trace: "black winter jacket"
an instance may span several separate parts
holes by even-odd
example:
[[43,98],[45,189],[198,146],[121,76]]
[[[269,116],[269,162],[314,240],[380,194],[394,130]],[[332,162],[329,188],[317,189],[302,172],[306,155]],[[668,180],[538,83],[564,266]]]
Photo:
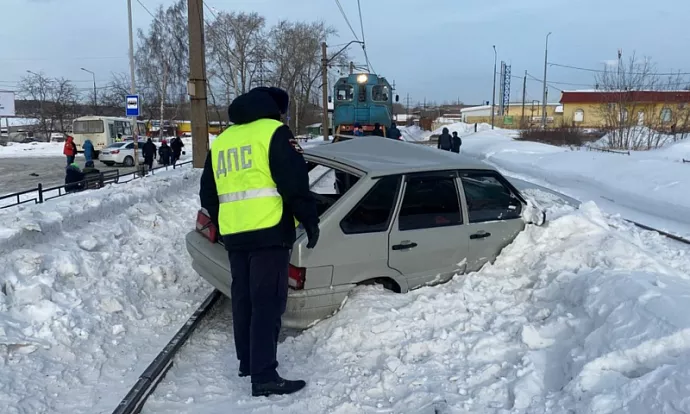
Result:
[[[283,215],[279,224],[271,228],[231,235],[222,236],[227,251],[252,250],[270,247],[282,247],[291,248],[295,242],[296,234],[293,217],[297,218],[305,227],[316,226],[319,222],[315,199],[310,191],[309,179],[307,165],[291,131],[287,126],[281,126],[275,131],[269,146],[269,164],[273,178],[283,199]],[[237,125],[246,124],[261,119],[280,119],[280,111],[278,105],[268,92],[260,90],[253,90],[233,100],[229,110],[230,121]],[[200,196],[201,206],[207,210],[213,222],[218,224],[219,204],[210,151],[208,152],[200,184]]]
[[388,138],[394,139],[396,140],[400,140],[402,135],[400,131],[397,127],[390,127],[387,132]]
[[452,146],[452,138],[450,134],[446,132],[444,132],[440,136],[439,135],[437,148],[444,150],[451,150]]

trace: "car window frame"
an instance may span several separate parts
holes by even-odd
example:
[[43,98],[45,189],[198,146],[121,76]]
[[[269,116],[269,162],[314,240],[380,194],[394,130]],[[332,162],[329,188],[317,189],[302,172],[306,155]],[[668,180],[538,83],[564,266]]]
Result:
[[[346,214],[342,218],[339,222],[339,226],[344,235],[349,236],[353,236],[383,233],[388,234],[391,230],[391,226],[395,221],[396,215],[399,209],[402,189],[404,180],[404,175],[400,174],[396,174],[392,175],[386,175],[374,177],[371,178],[372,184],[368,190]],[[397,179],[395,194],[388,218],[384,229],[380,230],[361,231],[353,232],[347,230],[342,226],[346,219],[358,209],[367,197],[375,190],[377,185],[383,179],[390,178],[392,177]]]
[[[398,227],[395,231],[402,233],[412,231],[429,230],[441,228],[464,226],[467,222],[466,211],[462,192],[463,188],[458,185],[459,177],[457,170],[440,170],[438,171],[430,171],[409,173],[404,175],[403,188],[400,189],[398,196],[399,200],[395,218],[398,223]],[[403,206],[405,193],[409,179],[418,177],[423,178],[447,178],[452,180],[455,186],[456,196],[458,203],[461,221],[460,223],[436,226],[432,227],[426,227],[415,229],[400,229],[400,213]]]
[[[457,183],[460,190],[460,195],[462,199],[465,223],[469,225],[500,221],[499,222],[521,219],[525,208],[527,205],[527,201],[517,188],[499,172],[495,170],[485,169],[461,169],[457,171]],[[463,174],[482,174],[492,176],[509,190],[512,195],[522,203],[522,208],[521,213],[518,217],[507,219],[495,219],[472,222],[471,223],[469,215],[470,213],[463,182],[462,180]]]

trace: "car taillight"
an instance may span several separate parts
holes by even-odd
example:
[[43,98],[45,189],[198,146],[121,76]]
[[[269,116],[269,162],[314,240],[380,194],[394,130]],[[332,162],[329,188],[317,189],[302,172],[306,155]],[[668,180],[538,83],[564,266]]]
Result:
[[113,150],[109,152],[112,154],[118,154],[121,152],[118,150]]
[[288,286],[296,290],[303,290],[306,278],[306,269],[304,268],[296,267],[291,264],[289,265],[288,280]]
[[203,210],[199,210],[197,214],[196,226],[196,230],[203,235],[210,241],[215,244],[218,240],[218,233],[217,228],[208,215]]

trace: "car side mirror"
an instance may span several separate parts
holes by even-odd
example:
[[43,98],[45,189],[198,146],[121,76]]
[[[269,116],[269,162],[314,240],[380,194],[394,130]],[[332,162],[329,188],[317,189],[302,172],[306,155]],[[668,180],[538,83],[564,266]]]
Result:
[[395,97],[395,102],[399,102],[399,95],[396,94]]

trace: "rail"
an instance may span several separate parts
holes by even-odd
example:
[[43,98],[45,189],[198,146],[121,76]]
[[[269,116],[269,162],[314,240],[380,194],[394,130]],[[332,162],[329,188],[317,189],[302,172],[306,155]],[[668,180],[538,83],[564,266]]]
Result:
[[[86,190],[103,188],[106,184],[120,184],[134,180],[148,175],[143,166],[141,171],[134,171],[129,173],[121,174],[118,169],[98,173],[97,176],[91,177],[76,183],[66,184],[45,188],[42,183],[38,183],[36,187],[0,196],[0,209],[3,209],[28,203],[41,204],[49,200]],[[151,171],[174,169],[186,165],[191,165],[193,161],[189,160],[177,164],[173,166],[161,166],[153,168]],[[2,205],[4,200],[14,199],[12,203]]]

